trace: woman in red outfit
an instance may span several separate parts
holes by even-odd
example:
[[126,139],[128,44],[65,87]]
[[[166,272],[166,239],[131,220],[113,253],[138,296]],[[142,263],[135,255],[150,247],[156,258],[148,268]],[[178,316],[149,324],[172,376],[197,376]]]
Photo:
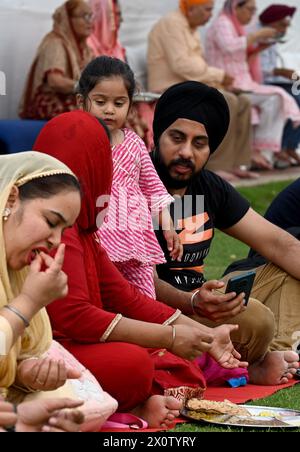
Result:
[[76,109],[76,97],[74,93],[75,83],[79,80],[81,71],[94,57],[93,53],[87,44],[87,39],[92,30],[92,11],[84,0],[67,0],[54,12],[52,31],[45,36],[38,49],[27,78],[20,107],[20,117],[24,119],[31,119],[48,120],[63,112],[71,111]]
[[55,301],[48,310],[51,320],[55,337],[94,374],[104,388],[119,401],[119,411],[131,411],[145,419],[151,427],[166,427],[174,420],[181,405],[177,398],[161,396],[165,390],[177,395],[187,388],[192,391],[203,392],[205,384],[201,370],[192,360],[207,350],[224,367],[231,368],[247,364],[239,362],[240,355],[235,351],[230,340],[230,333],[236,326],[225,325],[212,329],[203,326],[169,307],[142,294],[125,280],[109,259],[106,253],[97,241],[96,231],[105,215],[112,178],[112,164],[110,144],[106,132],[97,119],[82,110],[61,115],[49,122],[43,129],[34,146],[36,150],[51,154],[67,164],[78,177],[83,187],[83,198],[81,211],[75,226],[65,232],[63,241],[66,245],[64,270],[68,276],[69,294],[63,301]]

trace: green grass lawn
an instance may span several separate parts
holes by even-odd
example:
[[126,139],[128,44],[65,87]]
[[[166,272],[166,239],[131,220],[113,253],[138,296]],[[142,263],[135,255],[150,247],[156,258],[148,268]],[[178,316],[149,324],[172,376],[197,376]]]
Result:
[[[210,254],[206,261],[206,267],[205,274],[207,279],[221,278],[222,273],[228,265],[235,260],[246,257],[248,252],[248,248],[236,240],[227,236],[223,233],[217,231],[214,239]],[[271,201],[282,189],[288,185],[291,181],[282,181],[254,187],[245,187],[238,190],[243,196],[249,200],[253,209],[262,214],[264,214]],[[263,406],[285,407],[300,410],[300,386],[298,386],[280,391],[268,398],[255,401],[251,404]],[[196,423],[194,424],[181,424],[174,430],[180,432],[201,432],[236,431],[244,431],[240,428],[221,428],[209,426],[206,424]],[[250,432],[251,429],[244,429]],[[300,431],[300,429],[295,429],[296,431]],[[263,431],[269,431],[268,429]]]

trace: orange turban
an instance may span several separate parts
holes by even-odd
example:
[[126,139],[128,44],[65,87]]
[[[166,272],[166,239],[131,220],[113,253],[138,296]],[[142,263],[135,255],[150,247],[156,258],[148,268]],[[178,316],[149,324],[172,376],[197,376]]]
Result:
[[187,9],[191,6],[195,5],[199,5],[204,4],[208,2],[208,0],[180,0],[180,2],[179,6],[184,15],[188,14],[187,13]]

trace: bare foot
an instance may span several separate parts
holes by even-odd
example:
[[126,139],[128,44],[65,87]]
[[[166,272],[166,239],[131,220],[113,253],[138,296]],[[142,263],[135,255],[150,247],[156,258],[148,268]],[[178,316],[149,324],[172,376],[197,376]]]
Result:
[[270,170],[274,167],[273,166],[259,151],[253,151],[251,159],[252,165],[252,169],[261,170]]
[[296,150],[294,149],[287,149],[286,151],[289,156],[290,156],[291,160],[292,167],[293,166],[299,166],[300,164],[300,156]]
[[179,412],[182,407],[182,402],[171,396],[167,396],[153,395],[142,405],[132,410],[132,413],[138,416],[147,421],[149,428],[169,428],[173,424],[175,419],[179,416]]
[[298,354],[292,351],[275,351],[267,353],[262,361],[252,364],[249,368],[249,381],[254,384],[263,385],[278,385],[287,383],[292,378],[299,366],[299,358]]
[[290,167],[291,165],[291,159],[286,151],[281,151],[275,155],[274,158],[274,167],[277,169],[285,169]]
[[227,171],[219,170],[213,172],[218,175],[220,177],[228,182],[233,182],[239,180],[239,178],[232,173]]
[[238,168],[233,168],[232,173],[236,176],[242,179],[257,179],[261,176],[255,172],[248,170],[247,169],[247,168],[240,167]]

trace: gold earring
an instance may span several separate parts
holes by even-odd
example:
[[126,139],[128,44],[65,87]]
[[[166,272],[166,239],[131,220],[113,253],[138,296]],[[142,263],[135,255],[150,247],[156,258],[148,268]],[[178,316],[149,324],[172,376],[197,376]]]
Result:
[[5,221],[7,221],[9,216],[11,215],[11,209],[9,208],[5,208],[3,214],[2,214],[4,222]]

